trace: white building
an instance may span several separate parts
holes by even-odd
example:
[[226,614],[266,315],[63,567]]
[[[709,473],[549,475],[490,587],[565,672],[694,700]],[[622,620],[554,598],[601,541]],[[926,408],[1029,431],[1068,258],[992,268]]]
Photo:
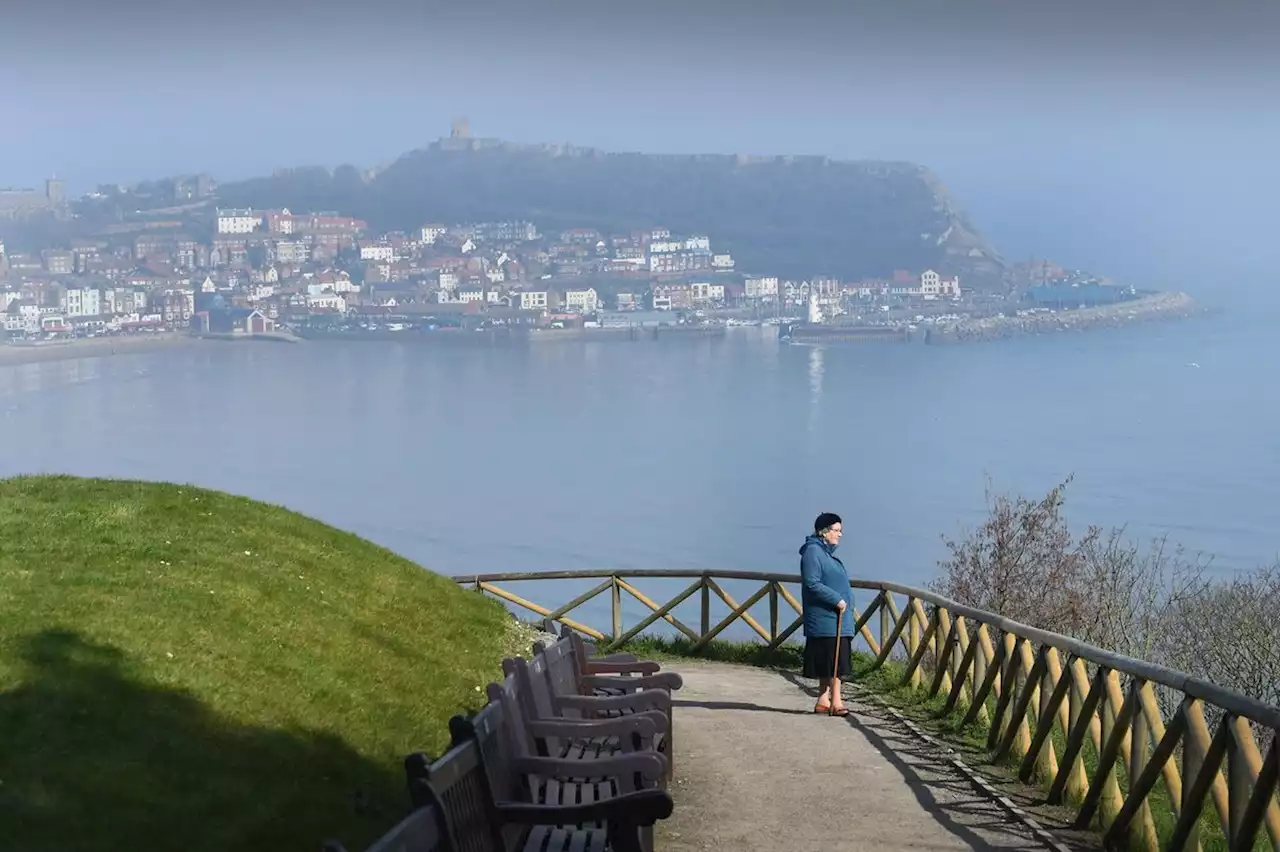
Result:
[[219,209],[217,211],[217,234],[246,234],[251,233],[262,224],[262,217],[247,209]]
[[520,291],[520,304],[519,306],[521,310],[546,310],[554,305],[552,300],[550,291],[544,290]]
[[79,288],[66,290],[61,301],[61,307],[67,317],[78,317],[99,316],[102,312],[101,291],[95,288]]
[[426,245],[433,245],[439,237],[447,232],[446,226],[435,224],[430,224],[422,227],[420,232],[421,242]]
[[757,277],[753,278],[746,278],[744,282],[744,296],[749,299],[772,298],[778,296],[778,286],[779,282],[777,277]]
[[102,313],[107,315],[132,314],[146,310],[148,303],[148,294],[145,288],[115,287],[102,292]]
[[724,254],[713,254],[711,262],[712,268],[719,270],[731,270],[735,267],[735,262],[730,254],[726,253]]
[[311,248],[309,244],[299,241],[288,241],[282,240],[275,243],[275,260],[280,263],[287,264],[299,264],[306,263],[310,258]]
[[799,282],[788,280],[781,283],[781,287],[784,298],[789,302],[797,302],[806,300],[810,297],[811,287],[809,281],[801,281]]
[[723,302],[725,297],[725,289],[723,283],[695,282],[690,285],[692,289],[691,296],[692,301],[698,303]]
[[307,296],[307,304],[308,308],[328,309],[336,311],[340,313],[345,313],[347,308],[346,302],[344,297],[332,292],[326,292]]
[[593,287],[583,290],[567,290],[565,294],[565,310],[586,314],[595,312],[598,308],[600,303],[597,292]]
[[360,248],[360,258],[364,261],[371,261],[385,263],[391,263],[395,261],[395,249],[389,245],[373,244],[375,245],[362,245]]
[[954,276],[950,278],[943,278],[935,271],[931,269],[921,273],[919,291],[925,299],[950,298],[958,298],[961,294],[958,276]]
[[33,335],[39,332],[41,325],[41,312],[39,306],[33,301],[24,299],[10,305],[5,315],[5,328],[7,332]]

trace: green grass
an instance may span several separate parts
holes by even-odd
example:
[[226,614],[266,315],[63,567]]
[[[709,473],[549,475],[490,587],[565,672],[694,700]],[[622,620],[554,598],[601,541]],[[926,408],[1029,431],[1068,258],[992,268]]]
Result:
[[52,477],[23,477],[0,481],[0,834],[7,849],[89,852],[130,849],[239,850],[315,849],[327,837],[359,849],[391,826],[407,807],[401,759],[413,750],[442,751],[448,717],[483,705],[485,683],[501,676],[500,661],[529,643],[502,608],[371,543],[291,512],[227,494],[178,485]]

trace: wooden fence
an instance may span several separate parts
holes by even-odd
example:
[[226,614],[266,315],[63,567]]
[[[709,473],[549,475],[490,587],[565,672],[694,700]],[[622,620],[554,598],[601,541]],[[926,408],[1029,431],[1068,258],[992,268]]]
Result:
[[[1022,781],[1041,783],[1050,803],[1073,805],[1078,828],[1100,827],[1108,846],[1149,850],[1280,849],[1280,805],[1275,798],[1280,767],[1280,708],[1164,667],[1114,653],[899,583],[854,580],[851,585],[874,596],[864,610],[852,610],[856,631],[880,668],[892,657],[901,661],[901,681],[939,700],[938,716],[963,712],[962,723],[981,723],[992,761],[1015,761]],[[605,648],[621,646],[661,621],[688,638],[695,653],[739,621],[774,649],[798,634],[802,622],[798,575],[729,571],[634,570],[468,575],[453,580],[591,637]],[[549,580],[597,582],[564,604],[547,608],[498,585]],[[571,618],[569,614],[605,593],[610,597],[611,625],[602,629]],[[682,591],[661,605],[639,590],[637,580],[689,581]],[[696,630],[674,615],[675,609],[697,594],[701,613]],[[634,625],[623,625],[623,592],[649,612]],[[740,601],[725,590],[724,581],[761,585]],[[767,602],[767,625],[751,613]],[[718,600],[728,611],[713,622],[713,604]]]

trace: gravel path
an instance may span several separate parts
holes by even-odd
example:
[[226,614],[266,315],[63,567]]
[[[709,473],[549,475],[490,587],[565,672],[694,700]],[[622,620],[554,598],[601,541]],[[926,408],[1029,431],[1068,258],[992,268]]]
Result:
[[812,714],[816,684],[791,675],[758,668],[682,660],[663,667],[682,673],[685,686],[675,694],[675,813],[655,830],[658,852],[810,850],[856,849],[861,850],[1043,850],[1048,848],[948,764],[940,754],[878,708],[845,698],[852,714],[842,719]]

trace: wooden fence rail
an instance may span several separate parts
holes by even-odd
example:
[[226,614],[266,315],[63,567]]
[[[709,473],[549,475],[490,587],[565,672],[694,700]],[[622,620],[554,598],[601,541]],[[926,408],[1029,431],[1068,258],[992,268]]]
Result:
[[[855,579],[850,585],[873,595],[865,610],[852,609],[856,632],[874,657],[873,669],[895,656],[902,660],[901,682],[942,700],[939,716],[963,709],[962,722],[985,724],[991,760],[1015,761],[1021,780],[1042,784],[1049,802],[1074,805],[1077,827],[1102,829],[1107,847],[1186,851],[1219,848],[1242,852],[1268,848],[1280,852],[1280,804],[1275,796],[1280,775],[1280,709],[1219,686],[1152,663],[1120,655],[901,584]],[[682,634],[697,652],[735,623],[742,623],[772,649],[797,636],[802,623],[798,575],[732,571],[703,572],[650,569],[626,571],[575,571],[457,576],[454,581],[587,635],[607,649],[623,645],[660,621]],[[537,580],[597,580],[589,589],[554,609],[530,601],[498,585]],[[569,614],[607,592],[612,620],[605,630],[570,618]],[[661,605],[640,590],[636,581],[658,578],[688,582],[682,591]],[[697,594],[701,613],[696,629],[676,617],[673,610]],[[622,598],[624,592],[649,613],[637,623],[624,626]],[[721,585],[727,580],[759,586],[740,602]],[[751,613],[767,600],[767,625]],[[1162,711],[1157,689],[1176,699]],[[727,612],[713,622],[713,603],[717,599]]]

